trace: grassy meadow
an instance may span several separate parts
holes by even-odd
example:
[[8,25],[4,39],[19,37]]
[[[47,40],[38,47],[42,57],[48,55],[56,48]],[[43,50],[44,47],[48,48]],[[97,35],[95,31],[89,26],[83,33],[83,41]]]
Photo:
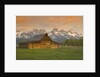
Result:
[[28,49],[22,48],[24,49],[20,48],[17,48],[16,51],[16,60],[83,60],[83,47],[81,46],[73,46],[71,47],[65,47],[54,49]]

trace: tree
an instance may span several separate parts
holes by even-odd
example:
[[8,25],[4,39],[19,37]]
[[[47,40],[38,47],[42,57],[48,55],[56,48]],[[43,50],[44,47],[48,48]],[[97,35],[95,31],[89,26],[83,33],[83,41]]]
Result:
[[63,46],[67,45],[68,46],[83,46],[83,38],[79,38],[81,39],[69,39],[65,40],[62,44]]

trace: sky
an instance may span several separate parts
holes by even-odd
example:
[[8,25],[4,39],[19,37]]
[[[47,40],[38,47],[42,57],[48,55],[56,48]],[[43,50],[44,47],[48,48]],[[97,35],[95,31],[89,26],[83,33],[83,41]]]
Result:
[[16,31],[31,31],[33,29],[44,29],[48,32],[55,28],[59,28],[57,29],[60,30],[62,29],[66,31],[71,30],[72,30],[79,33],[83,34],[83,16],[16,16]]

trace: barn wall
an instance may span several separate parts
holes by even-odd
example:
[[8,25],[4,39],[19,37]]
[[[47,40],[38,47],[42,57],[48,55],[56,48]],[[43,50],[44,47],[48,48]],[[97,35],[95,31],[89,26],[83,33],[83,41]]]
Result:
[[59,44],[55,44],[57,43],[53,44],[52,43],[51,48],[59,48]]
[[19,43],[19,48],[28,48],[28,44],[26,43]]
[[29,49],[36,48],[41,48],[41,43],[37,42],[33,42],[35,43],[28,43],[28,47]]
[[29,49],[36,48],[59,48],[59,44],[56,43],[51,41],[43,41],[39,42],[34,42],[28,43],[28,47]]
[[51,41],[49,40],[45,40],[47,41],[42,40],[41,43],[41,48],[51,48]]
[[59,44],[49,41],[48,42],[46,41],[43,41],[39,42],[35,42],[26,44],[28,43],[21,43],[19,44],[19,48],[30,48],[28,49],[37,48],[59,48]]
[[30,49],[34,48],[32,46],[32,43],[28,43],[28,48]]
[[35,42],[37,43],[32,43],[34,49],[35,48],[41,48],[41,43],[39,42]]

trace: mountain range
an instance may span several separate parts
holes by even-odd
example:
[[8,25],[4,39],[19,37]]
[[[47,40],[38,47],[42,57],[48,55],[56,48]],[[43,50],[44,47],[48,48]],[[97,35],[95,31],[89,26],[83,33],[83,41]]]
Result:
[[69,39],[78,39],[84,36],[82,34],[78,34],[78,33],[73,31],[73,30],[66,31],[62,29],[63,30],[59,30],[56,28],[55,27],[52,31],[48,32],[45,31],[47,30],[43,29],[39,29],[41,30],[35,29],[34,29],[31,31],[24,32],[20,31],[17,31],[16,34],[16,43],[18,43],[30,41],[35,41],[40,40],[43,36],[43,35],[47,33],[47,35],[51,38],[51,40],[55,41],[56,42],[61,43],[66,40]]

